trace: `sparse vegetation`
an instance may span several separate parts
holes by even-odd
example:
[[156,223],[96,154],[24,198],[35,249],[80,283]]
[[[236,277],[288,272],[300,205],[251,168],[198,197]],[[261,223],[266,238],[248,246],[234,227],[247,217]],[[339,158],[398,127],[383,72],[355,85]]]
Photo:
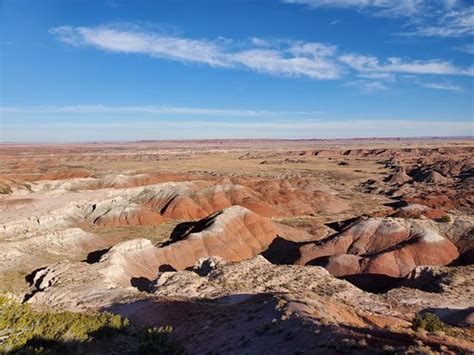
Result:
[[91,315],[69,312],[61,312],[55,313],[34,311],[29,305],[19,303],[4,296],[0,296],[0,352],[7,351],[14,351],[33,344],[39,344],[38,338],[40,338],[46,341],[72,342],[76,341],[83,342],[90,340],[92,335],[99,336],[109,336],[128,328],[128,320],[109,313],[104,313],[97,315]]
[[12,189],[11,188],[8,184],[1,182],[0,183],[0,194],[8,194],[12,193]]
[[94,341],[108,341],[113,338],[124,337],[128,338],[127,343],[131,350],[135,350],[142,354],[184,354],[182,346],[169,338],[172,327],[142,329],[136,330],[129,325],[128,319],[107,312],[98,314],[86,314],[70,312],[50,312],[36,311],[26,304],[22,304],[10,298],[0,295],[0,353],[37,354],[61,354],[66,353],[71,349],[79,350],[81,347],[93,345]]
[[139,337],[138,354],[175,355],[184,354],[184,348],[178,343],[169,339],[169,335],[172,331],[172,327],[168,326],[164,327],[159,327],[147,328],[141,331]]
[[414,330],[418,330],[421,329],[425,330],[430,333],[436,333],[434,332],[444,331],[446,328],[445,324],[441,321],[439,317],[432,313],[427,312],[421,315],[416,315],[413,321],[412,325]]
[[441,222],[446,223],[451,223],[452,221],[452,220],[451,216],[447,215],[443,215],[440,219]]
[[154,245],[159,246],[169,240],[169,236],[176,225],[180,221],[173,221],[159,225],[147,226],[119,226],[115,227],[105,226],[80,226],[84,229],[103,238],[107,238],[113,240],[115,244],[120,241],[130,240],[138,238],[145,238],[150,240]]

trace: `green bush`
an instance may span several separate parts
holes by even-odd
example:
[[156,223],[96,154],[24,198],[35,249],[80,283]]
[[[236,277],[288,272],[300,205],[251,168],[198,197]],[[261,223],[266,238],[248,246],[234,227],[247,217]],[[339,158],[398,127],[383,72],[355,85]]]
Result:
[[46,341],[65,342],[84,342],[91,339],[91,334],[98,336],[109,336],[128,327],[128,320],[122,318],[118,315],[114,315],[110,313],[104,313],[97,315],[92,315],[69,312],[50,313],[52,312],[39,312],[32,310],[30,306],[26,304],[21,304],[4,296],[0,296],[0,353],[6,351],[10,351],[21,348],[31,341],[40,338]]
[[172,331],[172,327],[167,326],[156,328],[157,327],[150,328],[146,328],[142,330],[139,336],[139,344],[137,349],[139,354],[152,354],[159,355],[163,354],[176,355],[184,354],[185,352],[183,347],[179,344],[169,339],[169,335]]
[[142,354],[165,354],[176,355],[185,353],[183,346],[171,339],[170,335],[173,329],[169,327],[135,329],[129,325],[128,319],[110,313],[88,314],[69,312],[43,312],[34,310],[27,304],[22,304],[10,298],[0,295],[0,354],[8,353],[23,354],[65,354],[71,350],[81,350],[85,343],[108,342],[113,338],[120,337],[125,340],[130,352]]
[[441,222],[448,223],[452,222],[452,220],[450,216],[448,215],[443,215],[440,219]]
[[4,296],[0,295],[0,354],[8,353],[25,354],[64,354],[70,352],[67,350],[80,350],[85,344],[92,345],[99,343],[105,343],[109,344],[115,339],[120,339],[127,344],[128,352],[144,354],[185,354],[184,348],[169,337],[172,331],[172,327],[149,328],[135,329],[129,325],[128,319],[110,313],[88,314],[69,312],[42,312],[34,310],[27,304],[22,304]]
[[414,330],[424,329],[430,333],[434,333],[438,331],[444,331],[446,327],[444,323],[440,319],[439,317],[432,313],[427,312],[421,315],[417,315],[414,319],[412,324]]

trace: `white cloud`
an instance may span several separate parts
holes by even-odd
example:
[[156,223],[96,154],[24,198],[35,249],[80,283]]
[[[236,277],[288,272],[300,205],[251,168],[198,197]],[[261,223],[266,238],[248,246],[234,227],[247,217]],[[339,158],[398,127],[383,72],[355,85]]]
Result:
[[267,47],[271,46],[271,42],[265,39],[257,37],[251,37],[250,40],[252,44],[258,47]]
[[77,27],[63,26],[49,30],[61,41],[74,46],[90,46],[99,49],[113,52],[142,54],[179,61],[201,63],[215,67],[250,70],[275,76],[292,77],[304,77],[316,80],[331,80],[349,77],[354,70],[357,76],[372,81],[361,81],[366,87],[381,90],[386,88],[383,82],[395,82],[397,73],[424,75],[461,75],[470,76],[474,75],[474,66],[467,68],[458,67],[448,61],[438,59],[428,60],[409,60],[393,57],[383,61],[376,57],[357,54],[341,54],[337,46],[325,43],[284,40],[266,39],[255,37],[243,42],[237,43],[233,40],[219,37],[214,40],[202,39],[198,40],[183,37],[169,36],[136,28],[119,28],[111,26],[87,27]]
[[[62,26],[49,30],[62,41],[75,46],[91,46],[108,51],[130,53],[138,53],[175,60],[203,63],[214,66],[241,68],[248,69],[264,73],[293,77],[308,77],[314,79],[334,79],[340,77],[340,69],[338,64],[328,59],[329,54],[333,53],[335,47],[317,43],[304,43],[298,42],[293,45],[289,42],[282,42],[284,48],[253,48],[241,50],[232,48],[219,41],[199,40],[169,36],[141,31],[104,26],[98,27],[78,27]],[[251,41],[255,47],[272,46],[270,42],[254,37]]]
[[474,6],[469,7],[456,10],[451,10],[447,12],[441,17],[436,19],[433,23],[417,26],[415,30],[411,32],[403,33],[401,34],[409,35],[413,35],[431,37],[435,36],[440,37],[457,37],[474,35]]
[[337,47],[333,45],[321,44],[322,43],[307,42],[297,41],[292,44],[288,51],[296,56],[301,55],[305,55],[309,56],[313,58],[333,56],[336,53]]
[[286,56],[282,55],[281,51],[270,49],[251,49],[232,54],[231,60],[235,63],[243,65],[258,72],[294,77],[303,76],[315,79],[335,79],[339,78],[341,74],[341,70],[338,64],[324,56],[314,57],[312,55]]
[[438,90],[457,91],[463,91],[463,90],[460,86],[444,83],[433,83],[431,82],[427,83],[421,82],[417,82],[417,85],[427,88],[432,89]]
[[405,61],[400,58],[394,57],[388,58],[386,62],[381,63],[377,57],[352,54],[339,56],[339,60],[359,72],[366,73],[397,73],[441,75],[463,75],[470,76],[474,75],[474,67],[467,68],[460,68],[455,66],[450,62],[439,60],[417,60]]
[[345,84],[346,86],[353,87],[357,88],[365,92],[372,93],[370,92],[380,91],[384,91],[389,89],[387,85],[384,83],[380,81],[364,80],[353,80],[355,81],[350,81]]
[[189,39],[131,30],[124,30],[117,28],[103,26],[101,27],[80,27],[60,26],[62,27],[53,28],[49,31],[58,37],[63,42],[77,46],[88,45],[101,49],[115,52],[136,53],[148,54],[152,56],[184,61],[188,61],[205,63],[214,66],[229,66],[221,49],[217,44],[210,41]]

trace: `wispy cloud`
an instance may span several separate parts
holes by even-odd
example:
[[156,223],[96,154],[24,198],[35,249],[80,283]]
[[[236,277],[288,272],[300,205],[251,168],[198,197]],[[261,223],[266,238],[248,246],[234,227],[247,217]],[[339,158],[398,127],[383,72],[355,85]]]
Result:
[[460,68],[447,61],[437,60],[414,60],[408,61],[395,57],[388,58],[386,62],[381,62],[377,57],[354,54],[347,54],[339,57],[339,60],[359,72],[364,73],[403,73],[425,75],[423,74],[438,75],[457,75],[474,76],[474,67],[472,66],[468,68]]
[[447,11],[443,16],[434,19],[431,23],[427,23],[417,26],[414,31],[403,33],[401,34],[431,37],[453,37],[470,36],[474,35],[474,6]]
[[453,91],[460,92],[458,91],[463,91],[462,87],[459,86],[446,83],[425,82],[424,82],[416,82],[416,84],[422,87],[431,89],[440,90]]
[[320,7],[329,7],[350,8],[355,9],[360,11],[365,10],[372,10],[375,14],[383,16],[409,16],[419,11],[424,6],[427,1],[419,0],[283,0],[282,3],[287,3],[305,5],[315,8]]
[[96,47],[100,49],[116,52],[133,53],[140,53],[158,57],[184,61],[200,62],[215,66],[229,66],[221,47],[216,43],[211,41],[190,39],[163,35],[129,29],[123,29],[105,26],[97,27],[78,27],[62,26],[50,29],[50,33],[54,34],[63,42],[76,46],[83,46],[87,45]]
[[338,79],[341,75],[341,70],[340,65],[336,63],[333,59],[326,55],[321,53],[313,55],[311,52],[296,54],[290,51],[287,52],[294,54],[289,57],[279,50],[271,49],[251,49],[235,53],[231,57],[232,62],[243,65],[257,72],[292,77],[306,77],[317,80],[326,79]]
[[466,5],[463,1],[453,0],[283,0],[282,2],[287,3],[304,5],[314,8],[326,7],[351,9],[374,16],[380,16],[396,18],[404,18],[408,20],[406,24],[410,29],[398,34],[416,36],[457,37],[474,35],[474,6]]
[[241,117],[268,117],[313,115],[323,113],[323,111],[284,111],[262,110],[229,109],[204,108],[148,105],[142,106],[117,106],[95,105],[70,105],[68,106],[26,106],[22,107],[16,106],[8,106],[0,107],[0,112],[7,114],[59,114],[63,113],[78,114],[140,114],[163,115],[215,116],[226,117],[232,116]]
[[353,80],[355,81],[350,81],[344,84],[347,86],[357,88],[364,92],[370,93],[378,91],[384,91],[389,89],[389,88],[384,82],[372,80]]
[[[218,40],[199,40],[166,35],[135,29],[125,29],[111,26],[89,27],[78,27],[63,26],[50,29],[50,32],[63,42],[76,46],[91,46],[99,49],[116,52],[145,54],[150,56],[181,61],[204,63],[212,66],[242,68],[275,75],[294,77],[308,77],[312,79],[337,79],[340,75],[340,66],[329,57],[333,47],[320,43],[307,43],[303,44],[288,42],[282,42],[278,48],[262,48],[262,46],[270,47],[272,43],[256,38],[251,39],[252,47],[241,50],[232,47],[226,41]],[[297,51],[294,48],[306,47],[310,48]]]
[[[470,76],[474,75],[474,66],[467,68],[458,67],[448,61],[437,59],[428,60],[404,59],[394,57],[383,60],[376,57],[357,54],[347,54],[334,45],[325,43],[272,39],[253,37],[246,41],[237,43],[233,40],[219,37],[213,40],[205,39],[194,39],[167,35],[134,27],[101,26],[97,27],[80,27],[60,26],[49,31],[61,41],[74,46],[88,46],[103,50],[114,52],[144,54],[154,57],[185,62],[203,63],[210,66],[249,70],[270,75],[286,77],[303,77],[315,80],[326,80],[345,79],[354,82],[353,73],[359,78],[354,86],[379,91],[387,88],[386,82],[396,82],[396,74],[400,73],[422,75],[445,75]],[[366,81],[359,81],[361,77]]]

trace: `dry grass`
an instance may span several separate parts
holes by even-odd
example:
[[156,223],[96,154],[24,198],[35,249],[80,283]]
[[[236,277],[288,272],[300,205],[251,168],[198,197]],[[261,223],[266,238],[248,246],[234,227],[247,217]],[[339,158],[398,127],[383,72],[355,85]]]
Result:
[[171,233],[176,225],[180,223],[180,221],[172,221],[164,224],[149,226],[121,226],[117,227],[91,226],[80,226],[85,230],[105,239],[112,244],[115,244],[123,241],[141,238],[149,239],[154,245],[159,246],[170,239]]
[[27,273],[22,271],[15,270],[13,271],[7,271],[0,273],[0,293],[6,293],[23,294],[28,291],[28,285],[25,280]]

